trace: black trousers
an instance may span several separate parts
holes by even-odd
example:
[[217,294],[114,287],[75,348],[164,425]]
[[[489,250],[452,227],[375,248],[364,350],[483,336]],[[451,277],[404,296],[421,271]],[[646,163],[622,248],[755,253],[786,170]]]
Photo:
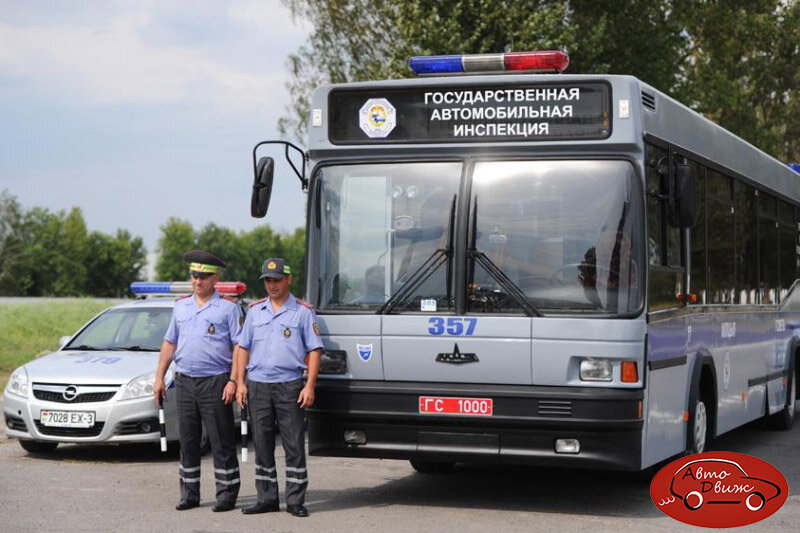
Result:
[[269,503],[278,502],[279,497],[277,473],[274,455],[275,447],[275,437],[274,426],[276,419],[285,455],[286,505],[304,504],[308,480],[307,475],[305,451],[305,424],[303,411],[297,402],[299,394],[303,387],[303,379],[293,381],[282,383],[265,383],[248,380],[248,406],[253,440],[256,456],[255,482],[258,502]]
[[175,377],[179,419],[180,465],[179,469],[181,493],[181,500],[192,502],[200,502],[200,475],[201,455],[200,451],[202,430],[204,424],[211,446],[213,457],[217,501],[235,503],[239,492],[240,484],[239,468],[236,451],[236,440],[232,404],[225,405],[221,399],[223,390],[229,379],[228,373],[202,378],[194,378],[176,373]]

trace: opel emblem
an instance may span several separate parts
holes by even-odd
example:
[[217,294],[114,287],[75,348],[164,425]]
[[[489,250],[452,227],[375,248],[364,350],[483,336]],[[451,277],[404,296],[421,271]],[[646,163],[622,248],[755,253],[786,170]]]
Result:
[[72,401],[77,397],[78,393],[77,389],[74,385],[70,385],[65,388],[62,394],[63,398],[68,401]]

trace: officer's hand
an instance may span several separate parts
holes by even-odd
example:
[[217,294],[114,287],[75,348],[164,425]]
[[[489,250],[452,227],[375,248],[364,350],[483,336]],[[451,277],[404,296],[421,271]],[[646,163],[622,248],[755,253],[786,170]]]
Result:
[[301,408],[305,408],[313,405],[315,398],[314,392],[314,388],[306,385],[301,391],[298,398],[297,403],[299,403]]
[[155,400],[156,404],[160,406],[166,394],[166,389],[165,384],[163,378],[161,379],[156,379],[153,390]]
[[237,389],[236,384],[231,381],[228,381],[223,390],[222,396],[222,400],[224,403],[226,405],[230,404],[236,396]]
[[242,383],[238,383],[236,390],[236,398],[237,402],[242,409],[247,401],[247,391],[248,393],[247,387]]

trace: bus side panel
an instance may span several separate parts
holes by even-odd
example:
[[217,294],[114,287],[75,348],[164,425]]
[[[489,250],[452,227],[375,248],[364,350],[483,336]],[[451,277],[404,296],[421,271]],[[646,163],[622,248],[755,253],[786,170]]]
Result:
[[791,359],[794,355],[794,350],[797,345],[793,340],[798,331],[792,327],[797,324],[798,317],[796,315],[778,314],[774,322],[776,336],[776,351],[775,358],[768,362],[768,376],[775,376],[767,382],[769,409],[769,413],[773,414],[783,409],[787,399],[788,383],[785,376],[777,376],[777,374],[785,369],[791,370]]
[[644,451],[642,467],[647,467],[682,452],[685,448],[686,438],[686,424],[684,420],[691,371],[696,355],[688,353],[688,329],[686,317],[681,317],[651,322],[648,327],[647,342],[647,365]]
[[[383,361],[380,333],[381,323],[381,315],[319,315],[318,320],[325,349],[347,351],[347,373],[343,375],[325,376],[334,379],[384,380]],[[331,335],[330,331],[336,331],[335,335]]]

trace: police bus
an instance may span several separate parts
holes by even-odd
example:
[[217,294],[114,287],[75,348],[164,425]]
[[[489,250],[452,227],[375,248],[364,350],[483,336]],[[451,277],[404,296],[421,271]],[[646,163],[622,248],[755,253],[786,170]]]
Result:
[[[416,58],[409,65],[419,78],[322,86],[312,96],[307,152],[285,142],[286,156],[307,192],[307,294],[319,317],[326,348],[314,406],[307,411],[311,455],[407,459],[420,471],[444,470],[456,462],[496,462],[640,470],[678,454],[702,452],[714,437],[762,417],[781,429],[792,425],[796,395],[800,300],[797,288],[800,174],[642,81],[624,75],[565,75],[568,57],[557,51]],[[253,216],[266,214],[275,160],[257,156],[272,140],[254,148]]]

